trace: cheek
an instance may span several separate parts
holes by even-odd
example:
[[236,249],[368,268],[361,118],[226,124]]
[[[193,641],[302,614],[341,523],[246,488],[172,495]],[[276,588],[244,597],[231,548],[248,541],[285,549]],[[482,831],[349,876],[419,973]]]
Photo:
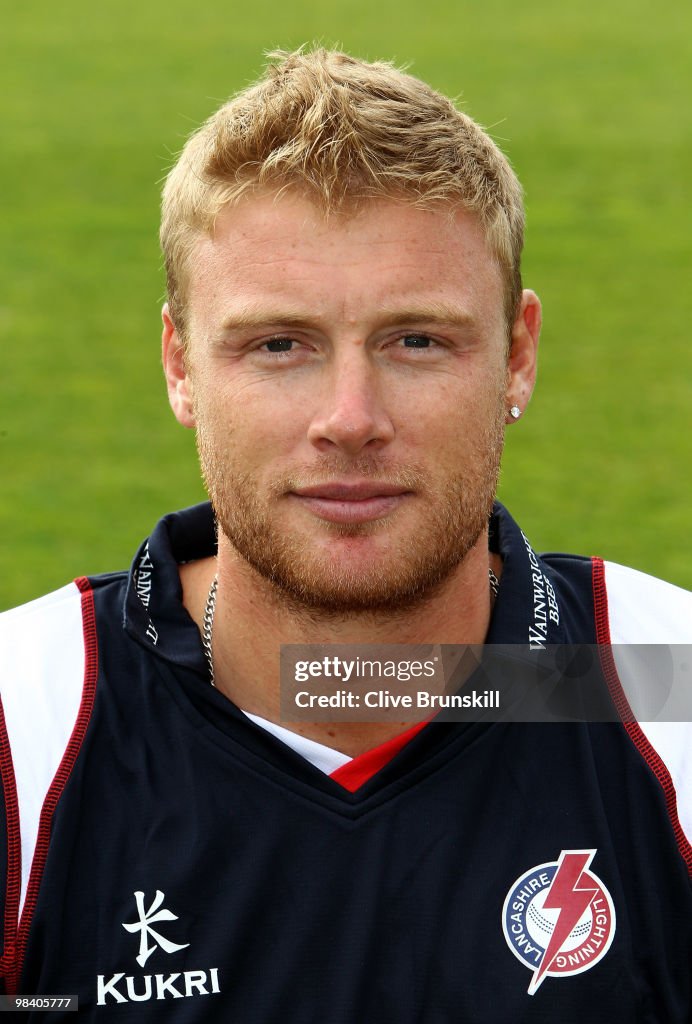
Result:
[[465,373],[428,381],[423,380],[414,393],[408,395],[408,401],[399,407],[399,421],[402,433],[429,447],[432,438],[459,440],[482,430],[497,419],[499,410],[503,405],[505,384],[504,377],[496,372],[482,372],[478,370],[470,370]]
[[228,388],[222,391],[217,387],[199,392],[195,408],[198,434],[207,450],[214,453],[215,460],[231,469],[255,476],[258,480],[265,475],[269,476],[294,456],[307,432],[301,413],[302,404],[292,394],[282,394],[283,389],[275,390],[271,396],[256,388]]

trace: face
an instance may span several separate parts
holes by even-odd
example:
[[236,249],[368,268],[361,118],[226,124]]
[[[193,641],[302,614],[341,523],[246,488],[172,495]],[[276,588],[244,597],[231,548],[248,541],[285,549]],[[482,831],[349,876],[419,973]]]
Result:
[[515,402],[523,408],[532,387],[537,335],[537,300],[526,292],[508,360],[502,277],[473,214],[420,209],[390,200],[371,200],[359,213],[326,219],[305,199],[287,195],[253,197],[221,214],[212,237],[198,240],[190,277],[187,355],[164,310],[164,360],[172,406],[181,423],[196,428],[203,472],[224,539],[234,557],[272,584],[285,599],[328,612],[398,610],[427,598],[460,569],[470,550],[484,539],[498,474],[508,407]]

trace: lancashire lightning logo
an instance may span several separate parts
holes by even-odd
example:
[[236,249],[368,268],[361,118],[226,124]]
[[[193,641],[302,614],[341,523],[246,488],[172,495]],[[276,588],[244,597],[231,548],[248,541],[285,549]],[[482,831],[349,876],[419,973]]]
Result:
[[534,972],[527,992],[533,996],[547,976],[563,977],[584,972],[600,961],[609,949],[615,933],[615,912],[611,896],[599,878],[588,870],[597,850],[563,850],[557,862],[550,862],[536,866],[518,878],[508,892],[502,911],[502,927],[508,946],[521,962]]
[[[139,953],[136,958],[138,964],[143,967],[151,954],[159,947],[169,954],[187,948],[190,944],[176,944],[167,939],[150,926],[161,921],[173,921],[178,920],[177,916],[167,909],[159,909],[164,899],[164,892],[157,890],[156,895],[147,911],[144,907],[144,893],[140,891],[134,893],[140,922],[130,923],[123,923],[123,928],[132,933],[141,932]],[[147,945],[149,936],[155,941],[152,946]]]

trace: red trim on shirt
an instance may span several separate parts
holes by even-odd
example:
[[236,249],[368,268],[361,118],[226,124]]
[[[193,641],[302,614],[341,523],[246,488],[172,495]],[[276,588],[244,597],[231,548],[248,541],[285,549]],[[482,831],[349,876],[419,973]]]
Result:
[[4,797],[7,839],[7,866],[5,906],[3,928],[4,935],[2,956],[0,960],[0,974],[4,977],[12,976],[15,968],[17,925],[21,886],[21,839],[17,791],[11,751],[2,704],[0,700],[0,768]]
[[350,792],[355,792],[395,757],[428,723],[424,721],[416,724],[402,733],[367,751],[353,759],[330,774],[330,778],[337,782],[344,788]]
[[48,853],[53,813],[62,794],[80,750],[93,708],[98,670],[98,650],[93,593],[89,580],[84,577],[74,580],[82,595],[81,603],[85,657],[85,668],[81,703],[74,727],[63,756],[44,801],[39,821],[37,840],[22,913],[17,935],[17,956],[12,989],[8,988],[8,992],[15,992],[20,977],[30,927],[37,900],[43,872]]
[[593,571],[593,587],[597,637],[602,668],[616,709],[630,738],[663,790],[668,813],[677,844],[691,876],[692,874],[692,847],[683,830],[678,817],[675,786],[666,765],[640,727],[636,720],[619,678],[612,651],[611,643],[607,593],[605,583],[605,568],[603,559],[592,559]]

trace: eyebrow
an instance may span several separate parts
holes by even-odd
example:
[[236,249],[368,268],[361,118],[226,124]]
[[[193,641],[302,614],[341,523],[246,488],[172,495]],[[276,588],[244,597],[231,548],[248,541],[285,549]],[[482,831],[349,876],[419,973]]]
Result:
[[223,332],[263,327],[279,324],[291,327],[304,327],[315,323],[313,319],[303,314],[282,309],[253,308],[249,307],[237,311],[224,318],[220,328]]
[[[467,328],[477,326],[477,320],[473,315],[456,306],[434,301],[420,306],[401,308],[384,306],[377,313],[377,328],[407,323],[412,324],[424,323],[453,325]],[[284,308],[271,308],[248,305],[226,316],[221,325],[221,331],[225,333],[234,330],[254,329],[276,325],[298,328],[314,327],[319,324],[320,317]]]

